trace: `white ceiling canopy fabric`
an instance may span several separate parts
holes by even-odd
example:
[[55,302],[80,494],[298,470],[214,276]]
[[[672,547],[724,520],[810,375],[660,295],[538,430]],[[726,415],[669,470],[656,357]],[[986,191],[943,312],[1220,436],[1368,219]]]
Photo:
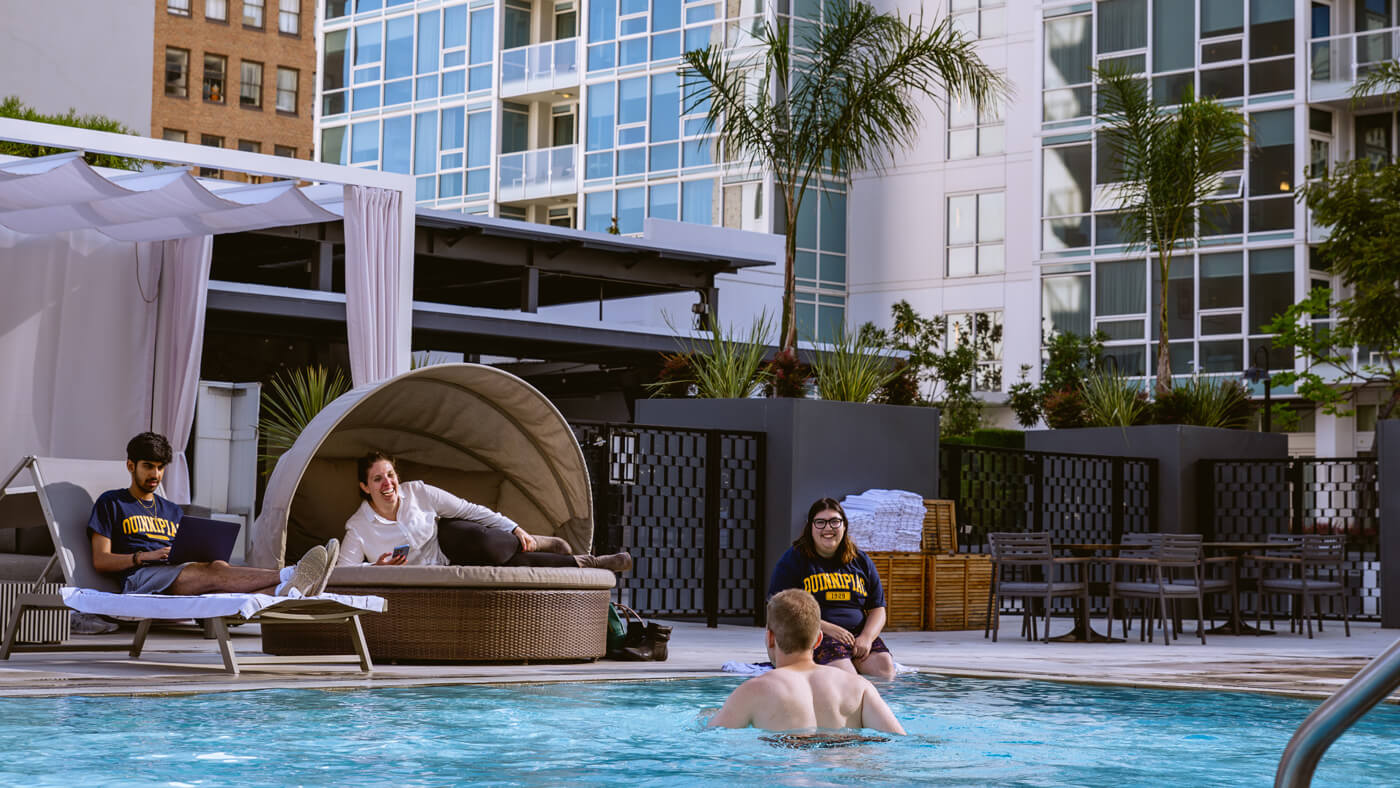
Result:
[[0,225],[26,234],[47,234],[88,228],[120,241],[153,241],[254,230],[270,227],[339,220],[340,216],[320,206],[292,181],[248,185],[199,180],[184,167],[108,175],[88,165],[77,152],[34,159],[22,159],[0,164]]

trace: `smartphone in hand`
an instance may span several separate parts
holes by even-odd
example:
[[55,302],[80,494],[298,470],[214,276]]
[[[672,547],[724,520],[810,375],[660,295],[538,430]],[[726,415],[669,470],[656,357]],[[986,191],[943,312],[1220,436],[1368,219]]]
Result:
[[400,558],[406,558],[410,549],[410,545],[406,544],[395,547],[392,553],[391,560],[396,560]]

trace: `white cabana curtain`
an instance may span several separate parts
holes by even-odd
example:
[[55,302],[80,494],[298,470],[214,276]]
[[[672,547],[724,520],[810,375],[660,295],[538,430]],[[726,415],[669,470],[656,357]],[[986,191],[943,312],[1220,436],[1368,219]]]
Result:
[[353,384],[357,387],[386,379],[396,374],[396,338],[400,293],[400,192],[357,186],[346,186],[344,204],[346,300],[348,347]]
[[208,235],[160,242],[156,247],[162,258],[158,320],[154,364],[154,399],[151,417],[151,429],[167,436],[175,452],[173,460],[167,469],[163,481],[167,497],[178,504],[189,505],[191,497],[189,467],[184,449],[190,437],[198,391],[213,237]]
[[[116,241],[88,229],[43,236],[18,233],[0,227],[0,360],[0,461],[8,467],[26,455],[124,460],[126,443],[132,435],[150,428],[152,375],[160,278],[160,256],[139,253],[137,244]],[[122,486],[126,479],[112,479],[112,487]]]

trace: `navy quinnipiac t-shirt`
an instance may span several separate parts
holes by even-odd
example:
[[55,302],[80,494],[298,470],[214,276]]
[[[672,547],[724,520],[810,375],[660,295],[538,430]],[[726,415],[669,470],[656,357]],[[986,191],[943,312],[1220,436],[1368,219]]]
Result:
[[[154,551],[171,546],[183,513],[180,507],[158,495],[154,497],[154,507],[134,498],[126,488],[103,493],[94,504],[87,529],[111,539],[111,551],[118,554]],[[132,570],[127,569],[123,576]]]
[[836,559],[808,558],[795,546],[785,552],[774,569],[768,592],[769,596],[789,588],[801,588],[813,594],[820,606],[822,619],[842,627],[856,635],[864,628],[867,610],[886,606],[880,578],[868,555],[858,550],[854,560],[845,564],[838,563]]

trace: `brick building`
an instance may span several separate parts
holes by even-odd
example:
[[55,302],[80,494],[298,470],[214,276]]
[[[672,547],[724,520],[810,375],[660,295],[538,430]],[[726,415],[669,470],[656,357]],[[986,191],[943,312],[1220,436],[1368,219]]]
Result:
[[154,25],[151,134],[165,139],[300,158],[311,158],[315,63],[314,0],[153,0],[156,4]]

